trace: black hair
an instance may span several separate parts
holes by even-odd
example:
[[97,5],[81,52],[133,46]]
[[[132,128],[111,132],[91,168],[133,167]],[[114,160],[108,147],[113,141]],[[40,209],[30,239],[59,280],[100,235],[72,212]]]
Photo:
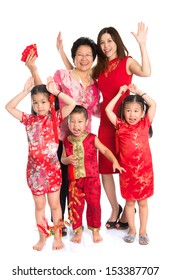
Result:
[[[139,103],[142,109],[145,113],[146,114],[147,114],[149,107],[147,103],[146,103],[142,97],[136,94],[134,96],[134,94],[132,95],[128,95],[121,104],[119,108],[118,117],[124,120],[125,120],[124,114],[124,110],[125,104],[135,102]],[[151,138],[153,134],[153,131],[152,126],[150,126],[149,131],[149,137]]]
[[93,70],[93,78],[96,79],[97,79],[100,73],[105,71],[106,68],[108,64],[108,59],[106,55],[104,53],[101,48],[101,39],[102,35],[107,33],[110,34],[110,35],[112,39],[115,43],[117,47],[117,54],[120,60],[121,60],[126,56],[129,54],[128,50],[123,42],[123,41],[120,35],[117,30],[113,27],[104,27],[99,33],[97,39],[98,55],[97,59],[97,63]]
[[[31,93],[31,99],[32,97],[32,96],[38,94],[38,93],[42,93],[45,94],[48,99],[49,99],[51,93],[48,91],[45,84],[39,84],[41,85],[37,85],[32,88]],[[59,108],[59,102],[57,97],[55,95],[55,110],[57,111]],[[36,115],[36,113],[33,109],[33,106],[31,106],[31,113],[34,115]]]
[[94,61],[96,57],[97,53],[97,44],[91,39],[87,37],[81,37],[77,39],[73,44],[71,50],[71,54],[73,61],[73,63],[76,55],[76,53],[78,48],[83,45],[89,46],[92,50],[93,60]]
[[78,105],[76,105],[70,114],[70,116],[74,113],[83,113],[86,120],[88,119],[88,114],[87,110],[84,106]]

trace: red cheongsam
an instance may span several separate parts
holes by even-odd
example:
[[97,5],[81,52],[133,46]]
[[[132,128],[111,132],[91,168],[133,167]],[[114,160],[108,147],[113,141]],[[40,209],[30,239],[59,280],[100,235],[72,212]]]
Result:
[[129,125],[124,121],[117,118],[117,122],[116,127],[119,146],[119,161],[121,166],[125,168],[126,172],[122,172],[119,176],[120,176],[120,182],[121,194],[124,199],[129,200],[139,200],[146,199],[153,195],[154,189],[154,180],[152,160],[151,152],[149,144],[149,138],[148,134],[150,125],[151,125],[147,114],[146,117],[139,122],[135,125]]
[[[127,85],[131,84],[132,76],[127,74],[126,69],[126,65],[129,55],[121,60],[118,57],[109,62],[107,68],[104,73],[100,73],[98,80],[98,87],[101,92],[103,97],[103,101],[101,111],[101,116],[99,130],[99,138],[102,143],[112,151],[114,155],[116,155],[115,138],[115,130],[112,124],[108,118],[106,114],[105,109],[107,105],[116,95],[120,88],[120,86]],[[102,174],[112,174],[113,172],[112,164],[104,155],[99,152],[99,172]],[[117,109],[120,104],[122,100],[120,98],[116,105],[115,112],[117,116]],[[127,95],[122,96],[125,98]]]

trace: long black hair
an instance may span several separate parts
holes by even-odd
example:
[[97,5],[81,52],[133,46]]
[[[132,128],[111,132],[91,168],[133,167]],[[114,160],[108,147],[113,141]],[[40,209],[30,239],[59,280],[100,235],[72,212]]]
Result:
[[108,64],[108,59],[106,55],[104,53],[101,48],[101,39],[102,35],[107,33],[110,34],[110,35],[112,39],[115,43],[117,47],[117,55],[121,61],[125,56],[127,56],[129,54],[128,50],[123,42],[123,41],[120,35],[117,30],[113,27],[104,27],[99,33],[97,39],[98,54],[97,59],[97,63],[93,69],[93,78],[96,79],[97,79],[100,73],[105,71],[106,68]]

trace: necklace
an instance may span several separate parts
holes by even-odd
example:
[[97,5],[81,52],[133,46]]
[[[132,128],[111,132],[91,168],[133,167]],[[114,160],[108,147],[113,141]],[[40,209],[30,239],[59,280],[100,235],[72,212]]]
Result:
[[78,74],[76,69],[73,69],[73,76],[75,76],[76,80],[78,80],[83,86],[85,88],[90,85],[91,81],[91,77],[89,73],[86,75],[85,79],[82,79],[79,74]]

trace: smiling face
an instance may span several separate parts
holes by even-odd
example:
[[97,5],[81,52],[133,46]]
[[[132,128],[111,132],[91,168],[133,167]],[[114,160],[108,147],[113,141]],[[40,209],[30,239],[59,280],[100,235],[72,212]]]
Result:
[[100,41],[100,47],[103,53],[105,54],[109,61],[117,57],[117,46],[115,42],[113,40],[110,34],[109,33],[105,33],[101,36]]
[[45,115],[49,112],[50,108],[50,104],[48,96],[46,94],[39,92],[41,93],[39,93],[32,95],[32,104],[33,110],[34,110],[36,114],[41,116]]
[[74,63],[77,70],[82,71],[89,71],[91,69],[93,62],[93,55],[91,47],[86,45],[82,45],[77,49],[76,54],[74,59]]
[[123,110],[124,116],[124,117],[126,121],[129,125],[134,125],[138,123],[140,121],[144,114],[144,111],[140,103],[134,102],[127,102],[124,106],[124,112]]

